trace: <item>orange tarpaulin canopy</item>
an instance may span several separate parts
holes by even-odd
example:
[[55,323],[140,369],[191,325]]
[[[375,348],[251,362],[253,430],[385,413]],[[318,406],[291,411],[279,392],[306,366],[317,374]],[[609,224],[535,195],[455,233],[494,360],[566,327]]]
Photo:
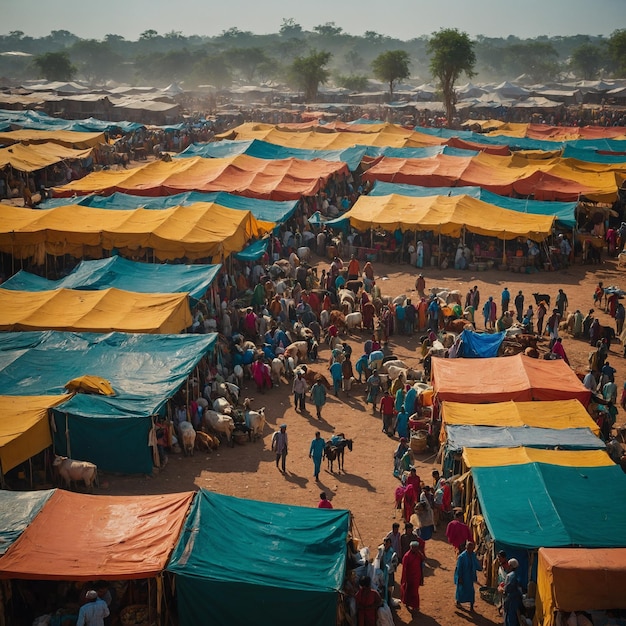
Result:
[[63,161],[87,158],[92,153],[92,148],[78,150],[70,148],[54,143],[28,145],[24,144],[18,144],[5,148],[0,149],[0,169],[10,166],[16,170],[24,172],[33,172]]
[[454,359],[432,358],[432,383],[436,397],[441,401],[450,401],[462,403],[483,403],[502,402],[512,400],[516,402],[577,399],[586,407],[590,401],[590,391],[585,388],[570,367],[562,360],[547,361],[530,358],[520,354],[515,356],[477,359]]
[[155,161],[133,169],[95,172],[61,187],[54,188],[54,195],[58,197],[68,197],[93,193],[108,195],[115,192],[152,196],[171,195],[185,191],[214,192],[222,191],[254,198],[283,201],[298,200],[303,196],[317,195],[331,176],[340,174],[348,176],[349,172],[347,165],[341,162],[331,162],[317,159],[308,161],[291,158],[271,160],[242,155],[232,157],[210,159],[199,157],[173,160],[169,162]]
[[193,496],[192,492],[152,496],[97,496],[74,493],[57,489],[34,520],[0,560],[0,578],[10,579],[59,580],[79,581],[103,579],[112,580],[149,578],[158,575],[164,568],[179,534]]
[[554,612],[558,610],[567,612],[582,611],[626,609],[626,548],[596,549],[570,548],[539,548],[538,555],[536,609],[534,622],[535,626],[552,626],[556,623]]
[[106,143],[106,139],[104,133],[100,132],[89,132],[58,130],[42,130],[20,129],[22,130],[9,131],[0,133],[0,144],[8,145],[17,143],[32,144],[40,144],[51,143],[75,149],[83,149],[92,148],[100,144]]

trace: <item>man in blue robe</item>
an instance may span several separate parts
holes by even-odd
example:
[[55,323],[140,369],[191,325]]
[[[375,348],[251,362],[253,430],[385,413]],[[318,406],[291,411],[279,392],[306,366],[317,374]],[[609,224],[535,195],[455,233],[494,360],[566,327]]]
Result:
[[456,593],[455,598],[457,608],[463,603],[470,603],[470,611],[474,611],[475,593],[474,584],[477,580],[477,572],[482,571],[482,567],[478,560],[474,551],[476,545],[472,542],[468,542],[465,549],[458,557],[454,575],[454,581],[456,585]]

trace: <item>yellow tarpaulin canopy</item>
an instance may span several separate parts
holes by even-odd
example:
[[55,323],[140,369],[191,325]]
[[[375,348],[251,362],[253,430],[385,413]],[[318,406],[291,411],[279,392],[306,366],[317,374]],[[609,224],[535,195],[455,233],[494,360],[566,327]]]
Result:
[[100,395],[111,396],[116,395],[109,381],[101,377],[92,375],[84,375],[73,379],[66,383],[65,388],[71,392],[79,392],[92,393]]
[[538,552],[536,607],[534,619],[535,626],[553,626],[557,623],[554,614],[557,610],[568,612],[626,609],[626,548],[599,548],[595,549],[573,548],[540,548]]
[[69,148],[80,149],[92,148],[100,144],[106,143],[105,135],[101,132],[86,132],[59,130],[55,131],[22,129],[13,131],[0,132],[0,144],[8,145],[16,143],[33,144],[37,144],[52,143]]
[[188,294],[183,293],[167,294],[144,294],[111,288],[99,291],[89,291],[62,289],[49,291],[27,292],[0,289],[0,331],[23,331],[48,330],[86,332],[112,332],[175,334],[181,332],[193,324],[188,302]]
[[486,404],[467,404],[447,401],[443,403],[442,416],[444,424],[508,427],[517,427],[526,426],[538,428],[563,429],[570,428],[589,428],[594,434],[599,435],[599,428],[590,416],[583,405],[576,399],[572,400],[533,402],[506,402]]
[[450,197],[446,196],[412,197],[393,194],[379,197],[361,196],[352,208],[342,217],[349,218],[352,226],[363,231],[373,228],[431,231],[458,238],[464,226],[467,231],[477,234],[507,239],[527,237],[539,242],[550,235],[554,220],[554,216],[531,215],[500,208],[466,195]]
[[564,466],[577,467],[587,467],[610,466],[615,465],[605,450],[549,450],[521,447],[515,448],[464,448],[462,455],[465,466],[469,469],[475,467],[495,467],[533,463],[541,463]]
[[19,258],[35,257],[42,260],[42,252],[57,256],[68,254],[81,258],[88,252],[94,259],[105,256],[104,251],[118,250],[131,253],[152,249],[159,260],[214,258],[218,259],[243,249],[251,238],[257,238],[273,229],[274,223],[257,221],[251,212],[226,208],[214,203],[198,203],[188,206],[178,206],[161,210],[138,209],[114,211],[74,205],[45,210],[35,210],[6,206],[3,210],[0,226],[0,250]]
[[372,125],[371,131],[368,124],[367,132],[349,132],[346,128],[339,132],[329,132],[325,125],[314,130],[300,131],[288,130],[268,124],[245,123],[217,137],[239,140],[251,140],[256,139],[286,147],[313,150],[335,150],[348,148],[355,145],[361,145],[381,147],[425,147],[445,144],[446,140],[438,137],[410,130],[391,124]]
[[18,144],[5,148],[0,149],[0,170],[9,165],[16,170],[26,172],[33,172],[66,160],[82,159],[87,157],[92,153],[92,148],[77,150],[54,143],[47,143],[43,144],[34,144],[30,145]]
[[59,404],[67,399],[68,395],[58,396],[0,396],[0,458],[1,470],[3,474],[45,449],[52,444],[48,415],[48,409]]

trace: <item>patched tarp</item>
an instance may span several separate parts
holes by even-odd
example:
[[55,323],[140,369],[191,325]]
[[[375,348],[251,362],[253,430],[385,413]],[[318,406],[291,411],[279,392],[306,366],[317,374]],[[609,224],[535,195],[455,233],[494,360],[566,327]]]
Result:
[[260,140],[253,139],[245,141],[227,141],[192,144],[177,156],[177,158],[187,158],[195,156],[206,158],[223,158],[242,154],[263,159],[281,159],[294,158],[302,160],[311,161],[318,159],[329,161],[346,163],[350,171],[355,171],[359,166],[367,150],[367,146],[353,146],[338,150],[310,150],[299,148],[286,147]]
[[626,548],[598,548],[594,549],[578,548],[539,548],[538,555],[536,606],[535,623],[539,626],[552,626],[556,623],[555,611],[574,612],[584,612],[626,609]]
[[[199,624],[227,625],[248,623],[292,626],[296,614],[298,624],[304,626],[335,626],[337,605],[345,573],[347,535],[349,528],[349,511],[309,508],[237,498],[199,490],[167,569],[175,574],[180,626],[195,626]],[[254,541],[232,541],[234,527],[239,535]]]
[[70,148],[81,150],[92,148],[100,144],[107,143],[103,132],[87,133],[89,132],[78,132],[66,130],[39,130],[24,129],[0,133],[0,144],[11,145],[18,143],[27,144],[40,144],[51,143]]
[[521,447],[553,449],[578,450],[596,450],[605,448],[605,444],[588,428],[564,428],[560,429],[531,427],[506,427],[463,425],[445,425],[447,439],[446,446],[448,453],[459,452],[466,448],[486,448]]
[[486,203],[510,210],[536,215],[550,215],[555,217],[558,225],[571,229],[576,226],[576,208],[579,202],[568,202],[546,201],[512,198],[495,194],[479,187],[428,187],[390,183],[377,181],[368,195],[373,196],[385,196],[393,194],[420,197],[437,196],[435,195],[447,196],[466,195],[474,197]]
[[0,148],[0,170],[8,166],[18,171],[27,172],[33,172],[64,161],[79,159],[84,159],[90,157],[93,148],[77,150],[53,143],[27,145],[19,144],[4,148]]
[[48,415],[48,410],[68,399],[68,395],[64,391],[64,395],[44,396],[29,396],[23,397],[18,400],[13,396],[0,395],[0,470],[3,474],[7,472],[52,445]]
[[505,332],[491,334],[487,333],[479,333],[469,330],[463,330],[461,334],[462,347],[459,356],[467,358],[487,358],[497,356],[500,347],[505,337]]
[[220,138],[242,140],[260,140],[281,146],[311,150],[340,150],[356,146],[405,147],[424,147],[444,144],[445,140],[427,134],[406,129],[397,125],[384,123],[376,124],[352,125],[338,122],[320,126],[316,122],[305,124],[272,126],[274,125],[251,122],[245,123],[216,137]]
[[164,570],[171,551],[178,537],[193,496],[192,492],[147,496],[97,496],[56,490],[17,540],[0,560],[0,578],[10,579],[57,580],[79,581],[139,579],[156,577]]
[[491,467],[538,463],[575,467],[588,467],[611,466],[615,465],[605,450],[558,450],[523,447],[507,448],[464,448],[462,455],[466,468],[485,467]]
[[472,470],[474,484],[484,518],[491,536],[500,544],[527,549],[542,547],[626,547],[626,476],[618,466],[606,467],[570,467],[535,463],[502,467],[477,467]]
[[582,404],[576,399],[567,400],[536,402],[502,402],[487,404],[470,404],[447,401],[442,404],[442,417],[445,424],[485,426],[516,427],[525,426],[556,429],[567,428],[588,428],[598,436],[599,428]]
[[431,231],[454,237],[459,237],[463,229],[473,233],[505,239],[514,239],[518,237],[527,237],[540,242],[551,234],[554,218],[551,216],[541,216],[527,215],[493,206],[469,196],[451,196],[415,197],[392,195],[379,197],[361,196],[350,210],[341,217],[349,220],[352,227],[364,231],[374,228],[381,228],[392,231],[399,228],[404,231],[410,230]]
[[221,268],[221,264],[208,265],[157,264],[134,262],[115,255],[101,260],[83,261],[72,270],[69,275],[58,280],[49,280],[34,274],[21,270],[1,284],[2,289],[22,291],[42,291],[60,289],[104,290],[113,287],[123,290],[140,293],[189,293],[190,298],[197,300],[202,298],[215,279]]
[[429,186],[478,186],[499,195],[533,196],[537,200],[577,201],[582,195],[593,201],[614,202],[617,198],[617,192],[626,176],[626,164],[604,164],[590,163],[557,157],[551,158],[538,158],[533,155],[496,156],[482,152],[474,156],[462,157],[442,154],[422,159],[400,159],[385,157],[363,173],[363,180],[371,182],[378,180],[389,182]]
[[538,360],[520,354],[515,356],[481,359],[479,372],[475,361],[467,359],[454,359],[432,358],[432,382],[436,396],[441,401],[451,401],[465,403],[489,403],[513,400],[517,402],[578,399],[584,406],[588,405],[591,394],[582,384],[571,368],[562,360]]
[[298,202],[292,200],[283,202],[240,196],[224,192],[203,193],[197,192],[188,192],[166,196],[157,197],[133,195],[117,192],[107,196],[90,195],[67,198],[48,199],[37,207],[45,209],[74,204],[96,208],[118,210],[129,210],[141,208],[152,209],[164,209],[179,206],[187,206],[199,203],[212,203],[227,208],[250,211],[258,221],[281,223],[291,218],[295,212]]
[[175,334],[182,332],[193,324],[187,294],[138,293],[111,288],[98,291],[91,291],[68,289],[57,289],[50,291],[13,291],[0,288],[0,331],[53,330],[83,332],[112,332]]
[[48,490],[24,492],[19,492],[0,490],[0,555],[4,554],[25,530],[39,512],[55,490]]
[[153,464],[149,436],[152,426],[152,416],[158,415],[203,357],[215,347],[217,334],[197,335],[161,335],[110,333],[105,334],[46,331],[40,332],[0,333],[0,394],[15,396],[56,395],[66,394],[65,383],[84,374],[97,375],[111,382],[116,396],[77,394],[52,409],[54,429],[53,436],[56,451],[67,456],[93,462],[104,471],[128,473],[151,473]]
[[64,197],[95,193],[105,195],[118,191],[134,194],[161,196],[187,191],[213,192],[222,191],[269,200],[299,200],[303,196],[314,196],[325,187],[326,183],[332,176],[350,174],[345,163],[324,161],[306,161],[295,159],[268,160],[242,155],[220,159],[206,159],[199,157],[177,159],[167,162],[159,160],[132,169],[94,172],[79,180],[54,188],[55,197]]
[[260,222],[248,211],[230,209],[213,204],[198,203],[190,206],[179,206],[159,211],[140,209],[125,211],[114,211],[79,206],[67,206],[44,210],[27,209],[7,206],[3,210],[3,219],[0,225],[0,250],[17,258],[38,257],[43,251],[56,256],[67,254],[80,258],[84,256],[86,246],[92,256],[105,256],[104,251],[120,250],[129,252],[150,249],[159,260],[214,258],[219,259],[242,249],[251,238],[260,236],[273,229],[274,223]]

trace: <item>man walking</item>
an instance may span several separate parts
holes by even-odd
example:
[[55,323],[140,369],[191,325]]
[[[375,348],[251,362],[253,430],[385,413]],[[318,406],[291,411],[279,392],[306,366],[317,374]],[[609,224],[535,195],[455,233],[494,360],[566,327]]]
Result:
[[323,405],[326,403],[326,390],[324,386],[321,381],[321,378],[316,378],[314,383],[311,389],[311,398],[316,408],[316,414],[318,419],[322,420],[321,410]]
[[314,465],[314,476],[316,481],[318,481],[321,467],[321,464],[325,454],[325,440],[321,436],[320,431],[315,431],[315,437],[311,443],[309,453],[309,458],[312,458]]
[[515,298],[514,303],[516,310],[516,318],[518,322],[522,322],[523,317],[524,301],[524,297],[523,293],[520,289]]
[[307,389],[307,385],[301,370],[298,371],[295,378],[293,384],[294,401],[296,412],[299,408],[300,412],[305,412],[305,394]]
[[276,467],[279,468],[279,460],[281,463],[281,470],[284,474],[286,470],[286,458],[288,451],[288,437],[286,431],[287,425],[282,424],[279,430],[274,433],[272,438],[271,447],[272,451],[274,451],[276,455]]
[[456,585],[456,591],[455,598],[457,607],[460,608],[461,604],[466,603],[470,603],[470,611],[474,612],[475,592],[474,584],[477,580],[476,572],[482,571],[482,567],[478,560],[474,551],[475,547],[474,542],[470,541],[466,544],[466,549],[458,556],[454,576],[454,581]]

